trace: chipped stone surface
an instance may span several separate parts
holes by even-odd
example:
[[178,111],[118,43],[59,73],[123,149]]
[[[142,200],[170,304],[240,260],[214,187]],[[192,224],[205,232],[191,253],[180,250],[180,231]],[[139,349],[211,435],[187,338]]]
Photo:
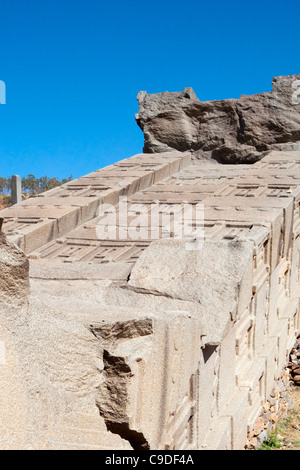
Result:
[[[262,158],[267,150],[275,148],[276,144],[296,142],[300,140],[300,131],[299,104],[293,104],[293,95],[295,91],[292,84],[299,80],[300,75],[273,78],[273,91],[250,96],[241,96],[238,100],[232,99],[218,101],[200,102],[191,88],[185,88],[182,92],[153,94],[149,95],[145,92],[138,93],[139,111],[136,117],[137,122],[143,131],[145,139],[144,150],[147,153],[165,152],[170,150],[211,152],[212,157],[224,163],[252,163]],[[200,159],[202,154],[197,154]]]

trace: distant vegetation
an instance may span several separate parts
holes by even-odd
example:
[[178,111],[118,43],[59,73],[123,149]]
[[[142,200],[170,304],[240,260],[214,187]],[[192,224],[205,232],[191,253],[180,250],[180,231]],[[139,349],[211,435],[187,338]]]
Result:
[[[26,198],[36,195],[59,186],[72,180],[74,176],[70,175],[68,179],[67,177],[61,180],[55,177],[50,177],[44,176],[40,178],[36,178],[33,174],[30,174],[26,177],[22,177],[21,182],[23,197]],[[0,209],[7,206],[11,205],[11,177],[0,177]]]
[[[45,191],[52,189],[70,181],[74,178],[70,175],[68,179],[62,179],[61,181],[55,177],[50,178],[46,176],[40,178],[36,178],[33,174],[30,174],[26,177],[22,177],[21,181],[22,187],[22,191],[27,194],[34,195],[38,194]],[[7,194],[11,192],[11,177],[0,177],[0,194]]]

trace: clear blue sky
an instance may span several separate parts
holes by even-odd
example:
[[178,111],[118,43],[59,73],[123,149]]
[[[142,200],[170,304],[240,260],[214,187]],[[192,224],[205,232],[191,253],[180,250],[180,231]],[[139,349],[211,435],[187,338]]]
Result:
[[142,1],[62,0],[0,0],[0,79],[7,83],[6,105],[0,105],[0,176],[33,173],[36,177],[45,176],[67,177],[72,173],[75,178],[142,151],[143,135],[135,122],[134,115],[138,111],[137,94],[141,89],[151,93],[167,91],[179,91],[188,86],[192,86],[200,100],[237,98],[242,94],[251,94],[270,91],[272,77],[299,73],[300,38],[299,34],[300,2],[286,0],[236,1],[166,0]]

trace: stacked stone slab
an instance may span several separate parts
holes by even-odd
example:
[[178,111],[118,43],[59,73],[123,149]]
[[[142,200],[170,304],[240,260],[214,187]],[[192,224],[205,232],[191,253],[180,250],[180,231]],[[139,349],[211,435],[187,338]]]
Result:
[[[252,164],[222,164],[204,154],[176,151],[136,155],[0,212],[4,219],[3,230],[9,243],[14,242],[25,252],[29,261],[30,289],[26,297],[27,319],[22,328],[23,341],[15,343],[13,350],[21,357],[26,379],[23,385],[26,414],[22,445],[12,440],[0,441],[1,448],[74,449],[239,449],[254,446],[258,434],[268,435],[275,419],[266,402],[280,414],[286,411],[288,400],[288,383],[285,379],[289,356],[299,331],[300,152],[295,145],[274,149]],[[153,204],[159,204],[165,216],[175,204],[179,212],[188,204],[202,206],[204,211],[202,244],[196,249],[187,249],[187,240],[171,238],[161,217],[157,223],[158,240],[153,240],[148,230]],[[129,219],[140,206],[139,228],[141,236],[134,239],[127,236],[120,217],[116,227],[108,226],[106,238],[99,238],[99,229],[104,223],[103,204],[109,204],[121,215],[124,196],[130,210]]]

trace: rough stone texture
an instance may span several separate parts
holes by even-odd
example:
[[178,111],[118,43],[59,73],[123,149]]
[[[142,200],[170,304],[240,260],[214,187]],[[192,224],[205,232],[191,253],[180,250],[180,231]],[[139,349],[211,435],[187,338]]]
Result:
[[300,79],[300,75],[285,77],[277,77],[273,79],[273,88],[271,92],[248,96],[241,96],[238,100],[232,99],[218,101],[200,102],[191,88],[185,88],[182,92],[153,94],[142,92],[138,93],[139,111],[136,117],[136,121],[143,131],[145,139],[144,152],[149,153],[165,152],[173,149],[180,151],[202,151],[199,158],[203,158],[203,152],[208,152],[218,161],[226,163],[252,163],[262,158],[266,151],[276,148],[276,144],[296,142],[300,140],[300,104],[293,104],[294,82]]
[[293,404],[289,394],[291,386],[291,383],[289,379],[289,373],[288,369],[284,369],[280,375],[261,411],[261,415],[259,416],[255,425],[249,434],[246,443],[246,449],[258,449],[267,439],[270,434],[274,432],[279,421],[287,417],[287,412],[293,408]]
[[[253,243],[223,240],[219,242],[206,241],[199,250],[186,250],[185,240],[161,240],[152,243],[150,247],[143,252],[133,269],[128,284],[128,288],[134,289],[141,293],[152,293],[170,298],[194,302],[200,319],[203,345],[215,345],[219,344],[230,328],[232,321],[238,318],[251,298],[252,265],[253,251]],[[222,311],[222,315],[217,314]]]
[[12,205],[19,203],[22,201],[22,192],[21,179],[19,175],[12,175],[11,182],[11,199]]
[[[284,409],[287,398],[285,387],[285,371],[299,331],[300,173],[300,151],[293,145],[283,145],[266,155],[262,151],[261,158],[254,164],[223,164],[191,152],[174,151],[134,156],[2,211],[3,223],[0,250],[0,404],[0,449],[242,449],[254,439],[259,440],[271,429],[277,412]],[[202,205],[204,211],[202,244],[191,250],[190,239],[175,239],[162,218],[158,218],[153,227],[158,239],[154,240],[148,224],[153,204],[159,202],[162,216],[168,216],[174,206],[178,224],[185,204]],[[128,221],[134,223],[134,212],[139,213],[138,237],[129,238],[123,217],[107,225],[107,237],[99,238],[99,229],[105,225],[105,216],[98,209],[110,203],[120,217],[123,207],[118,198],[125,196],[129,204]],[[195,100],[190,90],[181,100]],[[281,89],[291,81],[279,79]],[[173,104],[181,112],[176,99]]]
[[28,408],[24,371],[22,365],[22,359],[18,347],[22,339],[22,335],[27,323],[28,307],[27,302],[29,285],[28,270],[28,261],[21,250],[7,242],[4,235],[0,232],[0,347],[0,369],[1,373],[0,388],[0,406],[1,410],[0,417],[0,448],[23,448],[26,444],[26,431]]
[[23,252],[18,248],[10,243],[8,243],[3,233],[0,233],[0,264],[1,276],[0,281],[1,301],[7,303],[11,303],[15,299],[22,303],[22,299],[26,298],[26,294],[28,289],[28,284],[29,280],[28,275],[29,263]]

